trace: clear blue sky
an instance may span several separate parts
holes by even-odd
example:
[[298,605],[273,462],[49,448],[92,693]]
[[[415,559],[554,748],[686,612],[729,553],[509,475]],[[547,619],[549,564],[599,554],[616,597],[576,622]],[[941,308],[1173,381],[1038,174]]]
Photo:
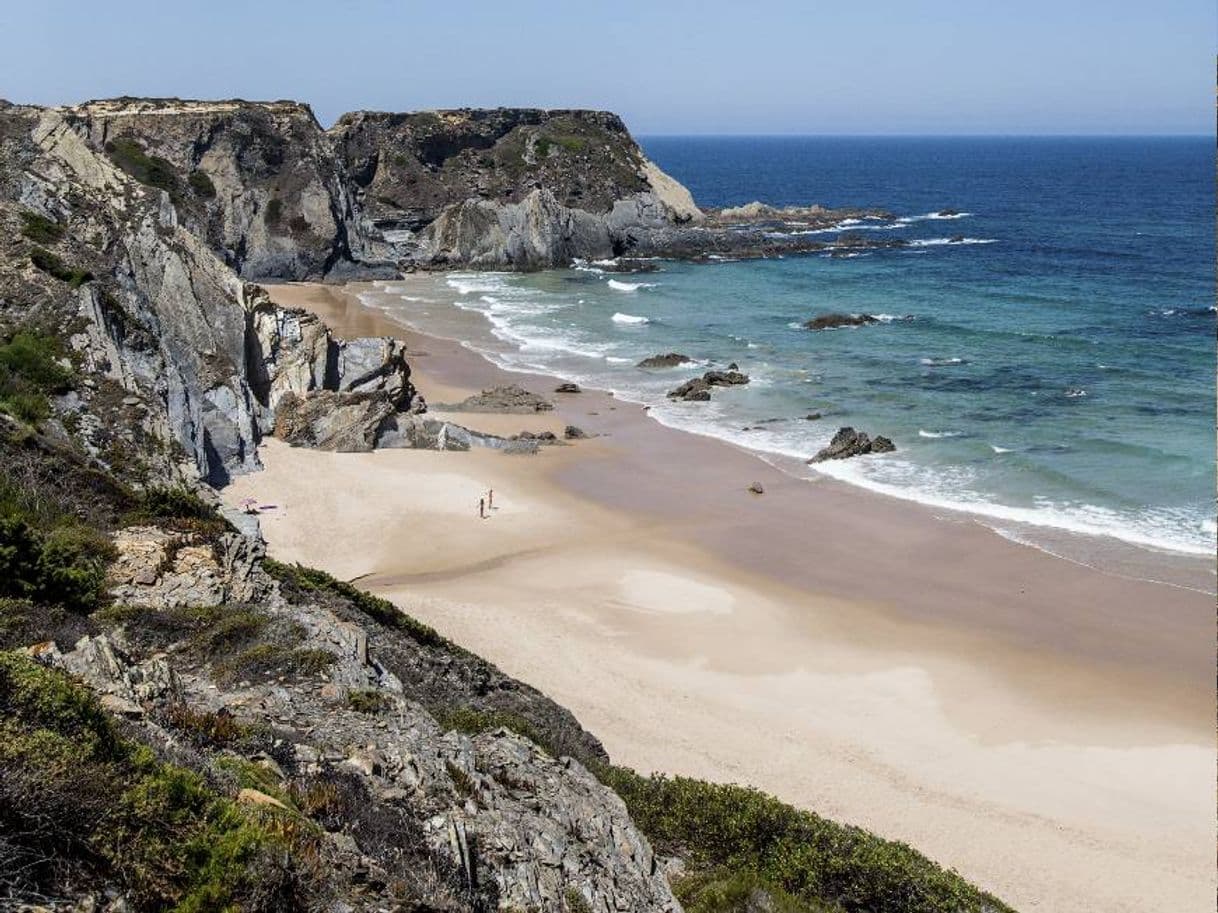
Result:
[[123,94],[195,97],[295,98],[310,103],[325,126],[351,109],[409,110],[461,106],[597,107],[618,111],[636,133],[1212,133],[1214,129],[1214,68],[1218,19],[1214,0],[829,0],[651,0],[592,4],[582,0],[475,2],[394,0],[214,0],[204,3],[140,0],[1,0],[0,5],[0,97],[22,102],[58,103]]

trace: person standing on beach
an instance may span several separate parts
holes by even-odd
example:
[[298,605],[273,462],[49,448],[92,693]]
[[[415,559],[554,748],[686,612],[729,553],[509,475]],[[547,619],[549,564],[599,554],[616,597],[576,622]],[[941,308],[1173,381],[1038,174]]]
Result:
[[488,508],[492,510],[494,509],[493,498],[493,489],[488,490],[487,504]]
[[486,509],[486,502],[485,498],[479,498],[479,515],[481,519],[486,519],[485,507]]

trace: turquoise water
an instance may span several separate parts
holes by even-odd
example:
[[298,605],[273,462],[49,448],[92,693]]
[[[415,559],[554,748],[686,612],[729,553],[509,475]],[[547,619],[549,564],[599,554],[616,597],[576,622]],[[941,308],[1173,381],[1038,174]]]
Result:
[[[895,454],[822,464],[814,470],[886,493],[1019,525],[1117,538],[1151,548],[1201,554],[1214,552],[1214,311],[1212,142],[1205,139],[789,139],[657,138],[643,141],[650,156],[689,187],[703,206],[750,202],[881,205],[895,216],[870,230],[911,241],[910,247],[835,259],[821,254],[701,265],[663,261],[656,272],[617,275],[594,263],[536,275],[454,274],[445,279],[455,305],[486,328],[470,340],[508,368],[546,370],[651,406],[656,419],[775,455],[806,459],[844,425],[890,436],[898,446]],[[734,361],[753,378],[749,386],[717,391],[711,403],[672,403],[664,395],[687,376]],[[814,333],[800,328],[801,321],[827,311],[880,315],[876,325]],[[698,366],[649,372],[634,367],[643,356],[672,350],[700,359]],[[950,220],[930,215],[949,206],[963,214]],[[438,302],[414,302],[436,319]]]

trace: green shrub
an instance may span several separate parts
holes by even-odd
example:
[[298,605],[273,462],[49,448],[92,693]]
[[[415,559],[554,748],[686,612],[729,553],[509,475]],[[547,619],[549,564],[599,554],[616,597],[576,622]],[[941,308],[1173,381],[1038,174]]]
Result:
[[18,653],[0,653],[0,794],[0,833],[5,834],[5,890],[52,896],[83,877],[102,884],[121,884],[136,910],[212,911],[229,910],[255,913],[308,908],[320,888],[316,829],[291,812],[266,807],[246,808],[212,789],[197,773],[157,760],[150,751],[119,736],[93,696],[62,673],[45,668]]
[[149,488],[142,493],[138,506],[129,512],[125,519],[128,524],[150,524],[213,542],[226,533],[232,531],[231,525],[193,491],[181,485]]
[[135,138],[121,137],[108,142],[105,147],[106,151],[118,166],[141,183],[166,191],[176,202],[180,194],[179,179],[176,171],[172,164],[165,159],[157,156],[149,155]]
[[635,822],[661,852],[681,853],[695,872],[750,873],[815,909],[818,903],[850,913],[970,913],[1010,911],[1003,903],[971,886],[954,872],[945,870],[904,843],[881,839],[859,828],[838,824],[807,811],[798,810],[754,789],[661,775],[644,777],[628,769],[605,765],[596,774],[622,797]]
[[282,217],[282,213],[283,205],[281,200],[277,198],[272,198],[267,204],[264,215],[264,219],[267,225],[275,226],[279,223]]
[[378,691],[370,689],[358,689],[347,693],[347,704],[349,708],[355,711],[368,714],[378,714],[387,709],[392,704],[387,696]]
[[68,283],[73,288],[77,288],[87,282],[93,280],[94,276],[86,270],[68,266],[56,255],[40,247],[34,247],[31,251],[30,258],[33,265],[40,270],[57,279]]
[[262,563],[264,569],[288,588],[298,590],[303,593],[318,592],[330,592],[347,600],[374,621],[405,634],[421,645],[441,648],[449,652],[465,654],[464,650],[448,641],[432,628],[414,619],[387,600],[371,595],[348,583],[341,581],[322,571],[298,565],[287,565],[272,559],[267,559]]
[[199,171],[192,171],[188,178],[188,184],[195,194],[201,198],[210,199],[215,197],[216,191],[214,184],[210,178],[205,172]]
[[459,707],[444,711],[435,712],[435,719],[443,729],[460,731],[468,735],[475,735],[501,728],[505,728],[531,741],[557,758],[558,753],[551,749],[546,740],[529,721],[517,714],[507,711],[482,711],[468,707]]
[[23,223],[21,233],[28,239],[38,244],[53,244],[61,240],[64,234],[64,227],[57,222],[38,213],[32,212],[22,212],[21,217]]
[[86,613],[96,608],[103,600],[105,593],[105,569],[113,554],[113,547],[104,535],[84,525],[66,524],[44,532],[29,525],[21,516],[0,513],[0,597],[29,600],[41,604],[60,605],[72,611]]
[[840,909],[818,902],[808,902],[792,896],[781,888],[766,881],[752,871],[744,870],[735,872],[719,872],[687,876],[674,880],[673,889],[687,913],[752,913],[763,910],[773,913],[836,913]]

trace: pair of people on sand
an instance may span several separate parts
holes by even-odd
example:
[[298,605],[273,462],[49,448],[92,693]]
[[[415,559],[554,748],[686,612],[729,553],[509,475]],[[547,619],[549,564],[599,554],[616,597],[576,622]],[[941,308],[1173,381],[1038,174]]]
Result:
[[479,498],[479,515],[481,519],[487,519],[487,510],[494,510],[493,499],[493,489],[489,489],[486,496]]

